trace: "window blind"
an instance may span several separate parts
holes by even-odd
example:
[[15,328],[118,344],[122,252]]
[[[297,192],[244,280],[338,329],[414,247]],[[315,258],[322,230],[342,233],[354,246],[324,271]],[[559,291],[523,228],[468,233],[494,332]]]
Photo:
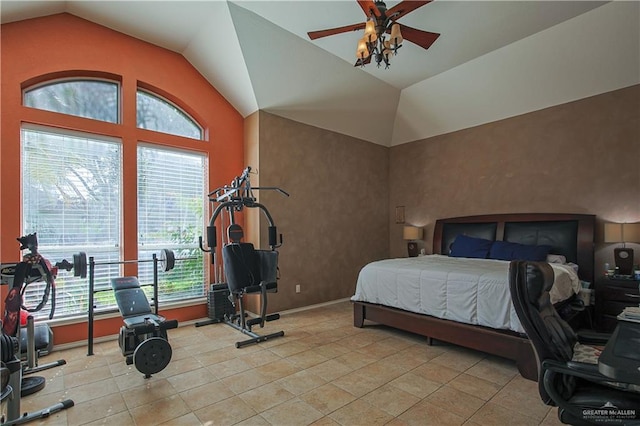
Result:
[[[204,230],[203,214],[206,204],[205,178],[208,174],[206,156],[197,153],[140,145],[137,152],[138,184],[138,249],[139,259],[151,259],[154,252],[159,256],[162,249],[172,250],[177,259],[174,270],[167,272],[159,272],[159,301],[178,300],[205,296],[205,262],[203,254],[199,248],[198,240]],[[142,282],[151,283],[153,279],[153,262],[139,264],[139,277]]]
[[[72,261],[74,254],[82,251],[95,258],[96,262],[110,262],[119,260],[121,243],[121,145],[118,141],[101,139],[88,134],[66,133],[51,129],[23,127],[21,138],[23,234],[36,233],[39,245],[38,251],[53,264],[64,259]],[[88,312],[88,278],[73,277],[73,272],[60,271],[56,283],[56,301],[55,318]],[[119,275],[119,265],[108,265],[96,268],[95,281],[96,288],[109,288],[109,277]],[[29,307],[35,306],[40,302],[45,282],[29,284],[24,296],[24,306]],[[113,309],[115,305],[111,291],[96,295],[96,309]],[[51,300],[41,311],[33,314],[36,319],[48,317]]]

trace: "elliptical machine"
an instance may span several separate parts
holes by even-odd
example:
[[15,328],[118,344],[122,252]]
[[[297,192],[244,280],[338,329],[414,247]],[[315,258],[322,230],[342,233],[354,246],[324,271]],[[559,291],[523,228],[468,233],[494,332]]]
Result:
[[[211,192],[208,197],[215,207],[207,229],[207,238],[208,248],[204,248],[201,236],[200,241],[200,249],[210,254],[216,277],[212,286],[218,288],[225,285],[220,283],[221,275],[216,253],[217,241],[216,220],[224,221],[224,212],[228,218],[227,235],[222,237],[222,256],[227,289],[223,294],[227,295],[232,309],[227,309],[213,317],[209,315],[211,320],[195,324],[199,326],[222,322],[251,337],[247,340],[236,342],[235,347],[239,348],[254,343],[258,343],[284,335],[284,330],[266,335],[258,335],[251,330],[253,326],[258,325],[262,328],[266,322],[279,319],[279,313],[267,315],[267,293],[277,293],[278,265],[278,253],[276,249],[282,245],[282,234],[278,238],[277,229],[271,215],[266,207],[258,202],[253,192],[259,190],[274,190],[287,197],[288,193],[277,187],[252,187],[250,181],[251,167],[247,167],[240,176],[236,177],[232,182]],[[251,243],[241,242],[244,235],[242,227],[235,222],[235,214],[246,208],[256,208],[262,211],[268,222],[268,234],[270,250],[256,250]],[[261,294],[260,317],[247,319],[242,297],[247,294]]]
[[[35,233],[17,239],[21,244],[20,250],[29,249],[30,253],[23,255],[23,261],[16,264],[2,265],[2,278],[10,286],[5,302],[5,312],[0,333],[0,349],[3,379],[1,392],[3,405],[7,401],[7,408],[6,419],[3,414],[1,421],[2,426],[23,424],[36,419],[49,417],[53,413],[74,406],[74,401],[66,400],[39,411],[28,413],[22,413],[20,409],[20,398],[43,388],[46,381],[42,377],[25,378],[23,375],[65,364],[64,359],[42,366],[35,366],[35,342],[33,317],[29,316],[27,321],[28,365],[24,367],[21,358],[20,318],[22,309],[32,312],[40,310],[47,302],[50,291],[52,295],[50,318],[53,317],[55,302],[55,287],[54,278],[57,272],[57,267],[53,268],[50,263],[37,253],[37,238]],[[41,303],[34,309],[28,309],[23,306],[23,296],[26,286],[31,283],[45,279],[47,283]],[[23,391],[26,387],[30,389],[27,393]]]

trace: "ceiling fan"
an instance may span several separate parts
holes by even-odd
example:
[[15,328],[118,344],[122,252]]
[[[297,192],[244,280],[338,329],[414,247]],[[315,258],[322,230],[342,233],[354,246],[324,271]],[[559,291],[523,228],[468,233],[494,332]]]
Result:
[[407,40],[427,50],[436,41],[440,34],[430,32],[412,28],[395,21],[418,8],[431,2],[432,0],[421,1],[405,0],[388,9],[383,0],[356,0],[368,18],[366,22],[330,29],[308,32],[308,36],[312,40],[351,31],[365,30],[364,37],[359,40],[356,54],[357,58],[355,66],[363,66],[374,60],[379,68],[383,62],[388,69],[390,62],[390,57],[396,54],[398,49],[402,46],[402,41]]

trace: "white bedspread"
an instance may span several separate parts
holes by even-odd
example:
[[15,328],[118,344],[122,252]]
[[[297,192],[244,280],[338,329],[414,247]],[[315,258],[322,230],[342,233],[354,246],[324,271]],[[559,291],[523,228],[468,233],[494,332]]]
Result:
[[[374,262],[367,265],[360,271],[355,294],[350,300],[379,304],[459,322],[496,328],[524,332],[511,301],[508,281],[509,261],[482,259],[455,258],[442,255],[429,255],[410,258],[388,259]],[[550,294],[552,304],[566,299],[580,290],[580,281],[574,270],[569,265],[551,264],[555,274],[555,281]]]

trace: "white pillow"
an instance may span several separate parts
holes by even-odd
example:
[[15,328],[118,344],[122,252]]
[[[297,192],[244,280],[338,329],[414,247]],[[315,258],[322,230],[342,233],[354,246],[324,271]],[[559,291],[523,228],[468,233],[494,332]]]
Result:
[[547,256],[547,262],[549,263],[566,264],[566,257],[561,255],[549,254]]

